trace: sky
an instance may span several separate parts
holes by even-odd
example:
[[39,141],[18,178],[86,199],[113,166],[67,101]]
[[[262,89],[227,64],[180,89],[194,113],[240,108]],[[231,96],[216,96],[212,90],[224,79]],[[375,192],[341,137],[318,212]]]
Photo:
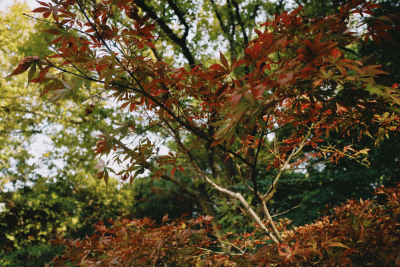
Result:
[[[26,2],[32,9],[32,10],[40,6],[41,5],[37,3],[36,0],[0,0],[0,11],[5,10],[6,7],[13,4],[17,2],[23,3]],[[46,2],[48,2],[49,1],[43,0],[41,1]]]

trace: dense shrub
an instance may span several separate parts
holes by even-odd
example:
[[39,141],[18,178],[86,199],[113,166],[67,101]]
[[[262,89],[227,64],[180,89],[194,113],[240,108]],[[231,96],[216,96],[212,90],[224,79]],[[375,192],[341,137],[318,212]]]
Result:
[[167,266],[250,266],[308,266],[312,264],[318,266],[400,266],[400,233],[399,212],[400,184],[393,188],[378,187],[373,195],[383,200],[381,205],[375,200],[351,200],[331,210],[332,214],[325,215],[312,224],[299,227],[290,227],[290,220],[286,219],[276,223],[284,239],[281,244],[275,245],[260,231],[238,235],[227,235],[217,240],[210,225],[210,217],[200,217],[194,220],[179,219],[168,223],[167,215],[163,220],[163,224],[158,226],[150,219],[110,221],[111,227],[106,227],[102,221],[96,224],[96,234],[81,240],[61,238],[52,241],[53,245],[63,244],[67,248],[63,255],[54,259],[55,266],[63,266],[64,262],[71,261],[80,266],[164,266],[164,264],[177,264]]

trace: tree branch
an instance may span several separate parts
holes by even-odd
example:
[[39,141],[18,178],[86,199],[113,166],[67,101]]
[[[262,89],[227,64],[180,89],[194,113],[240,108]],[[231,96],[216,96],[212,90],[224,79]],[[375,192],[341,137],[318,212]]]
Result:
[[302,141],[299,145],[296,151],[295,147],[292,151],[292,152],[283,165],[280,169],[278,173],[275,177],[274,180],[266,194],[263,196],[262,197],[263,199],[268,198],[268,194],[272,193],[272,189],[275,188],[276,185],[281,175],[286,169],[290,162],[292,158],[298,154],[302,149],[303,148],[306,141],[311,133],[312,128],[314,127],[314,122],[309,129],[308,133],[306,135]]
[[231,1],[235,8],[235,11],[236,17],[241,28],[242,34],[243,34],[244,42],[244,46],[245,48],[248,44],[249,43],[248,38],[246,31],[245,26],[241,18],[240,13],[239,6],[238,4],[235,0],[231,0]]
[[240,166],[236,163],[237,168],[239,173],[239,175],[242,181],[245,185],[250,191],[254,192],[254,189],[248,185],[244,178],[243,177],[240,170]]
[[[140,89],[136,88],[126,85],[120,84],[116,82],[110,82],[109,85],[117,86],[131,90],[134,92],[141,94],[153,101],[154,103],[165,111],[177,122],[184,127],[197,136],[206,141],[211,142],[214,140],[208,137],[202,130],[194,127],[188,124],[183,121],[169,109],[162,104],[157,98],[146,92],[143,88],[140,83],[133,74],[126,70],[132,77],[133,77],[140,87]],[[49,62],[48,65],[54,68],[69,74],[96,82],[98,83],[105,84],[105,82],[96,79],[88,76],[87,77],[67,70],[59,67]],[[231,154],[238,158],[251,168],[252,163],[237,153],[230,150],[219,144],[218,147],[222,149],[222,150]]]
[[284,214],[292,210],[301,206],[301,204],[298,205],[293,207],[283,212],[276,214],[272,215],[272,217],[276,217]]
[[239,200],[245,208],[250,214],[260,227],[267,233],[270,238],[275,244],[279,244],[279,242],[269,229],[264,225],[259,217],[249,205],[242,195],[239,193],[235,193],[214,183],[201,169],[193,158],[191,154],[186,148],[181,141],[177,136],[172,127],[166,122],[166,126],[169,131],[171,135],[175,140],[177,144],[181,149],[187,156],[191,161],[192,165],[203,179],[205,181],[218,191],[227,195],[231,197]]
[[211,0],[211,3],[213,7],[214,11],[219,22],[221,28],[226,35],[229,35],[229,30],[225,25],[222,19],[221,15],[218,11],[217,6],[214,0]]
[[178,6],[171,0],[167,0],[169,5],[174,11],[181,23],[182,24],[183,24],[185,28],[185,32],[182,38],[180,38],[186,41],[189,31],[190,28],[185,19],[184,16]]
[[[175,43],[181,47],[182,51],[183,54],[188,61],[190,66],[194,67],[196,64],[195,60],[186,43],[186,30],[183,38],[178,37],[172,30],[165,22],[162,18],[158,17],[158,15],[154,12],[152,8],[147,5],[143,0],[136,0],[135,3],[138,6],[144,11],[149,14],[149,16],[157,22],[157,23],[163,30],[170,39]],[[177,14],[178,18],[180,17]]]
[[[221,28],[223,32],[228,40],[231,48],[231,59],[233,60],[237,58],[237,54],[234,43],[233,36],[229,31],[229,30],[228,26],[224,24],[221,14],[218,11],[217,5],[216,4],[214,0],[211,0],[211,3],[213,7],[214,13],[215,13],[218,20]],[[233,23],[233,28],[234,26],[234,21]],[[233,30],[234,32],[234,27]]]
[[280,242],[284,241],[280,234],[276,227],[275,223],[274,223],[272,218],[270,214],[266,205],[266,201],[261,201],[262,206],[263,210],[264,213],[269,221],[274,232]]

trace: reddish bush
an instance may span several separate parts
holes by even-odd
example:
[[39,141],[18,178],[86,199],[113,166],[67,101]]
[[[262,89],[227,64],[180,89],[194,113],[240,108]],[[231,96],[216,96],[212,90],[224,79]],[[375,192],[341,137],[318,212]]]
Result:
[[310,262],[321,266],[395,266],[400,265],[400,235],[399,210],[400,184],[396,187],[387,189],[383,187],[376,189],[374,196],[383,195],[388,199],[384,205],[379,205],[375,200],[349,200],[344,204],[335,208],[333,214],[324,217],[312,224],[284,231],[285,242],[278,246],[278,251],[272,246],[265,246],[251,257],[253,263],[263,267],[265,263],[279,263],[278,266],[309,266]]
[[101,221],[95,226],[96,232],[93,236],[74,241],[62,238],[52,240],[52,244],[62,244],[67,247],[64,254],[54,260],[55,266],[61,266],[68,260],[80,266],[149,266],[175,263],[181,266],[261,266],[308,266],[312,264],[319,266],[395,266],[400,265],[400,238],[399,207],[400,184],[395,188],[387,189],[383,187],[376,189],[374,196],[382,195],[388,199],[382,206],[373,200],[349,200],[344,204],[333,209],[333,214],[325,216],[312,224],[294,228],[290,228],[288,219],[282,220],[277,224],[285,240],[279,245],[272,244],[267,236],[260,236],[262,230],[257,230],[252,233],[235,236],[228,235],[217,241],[210,226],[210,217],[200,217],[196,219],[182,219],[167,223],[167,215],[161,226],[156,226],[154,222],[148,219],[136,220],[109,221],[113,225],[108,229]]
[[211,250],[215,241],[210,234],[212,230],[209,225],[212,218],[207,216],[189,220],[185,219],[173,221],[167,224],[168,216],[165,215],[162,226],[156,226],[154,221],[148,219],[126,220],[116,221],[108,220],[113,225],[109,228],[101,221],[94,226],[96,230],[95,234],[82,240],[71,240],[60,238],[51,241],[53,245],[62,244],[66,246],[65,254],[54,259],[55,266],[63,266],[68,261],[80,266],[152,266],[154,265],[175,263],[180,266],[187,265],[193,265],[203,262],[212,262],[214,266],[230,266],[228,259],[230,255],[218,255]]

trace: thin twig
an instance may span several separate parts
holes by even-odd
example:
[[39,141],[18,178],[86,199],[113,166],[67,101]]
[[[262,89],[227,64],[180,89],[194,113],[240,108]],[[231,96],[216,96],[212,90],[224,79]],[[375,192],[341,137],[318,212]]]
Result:
[[298,205],[287,210],[283,212],[276,214],[272,215],[272,217],[276,217],[284,214],[292,210],[301,206],[301,204]]
[[276,185],[282,173],[282,172],[286,170],[292,158],[300,152],[304,146],[305,143],[311,133],[312,128],[316,125],[313,123],[309,129],[308,133],[306,135],[303,139],[296,151],[296,148],[293,149],[292,152],[283,165],[273,180],[273,181],[270,187],[266,193],[263,197],[263,198],[267,198],[268,196],[268,195]]
[[243,177],[240,170],[240,166],[236,163],[236,160],[235,162],[239,173],[239,175],[242,181],[248,189],[254,192],[254,189],[248,185],[244,178]]
[[88,76],[78,68],[69,60],[61,53],[51,45],[51,43],[46,37],[45,39],[48,43],[49,46],[56,52],[61,56],[70,64],[79,72],[84,76],[87,78],[88,78]]
[[31,16],[27,14],[23,13],[23,15],[34,19],[37,20],[48,23],[50,23],[63,26],[81,33],[86,35],[91,36],[94,38],[95,38],[95,36],[91,34],[80,30],[66,25],[62,24],[58,22],[51,21],[47,21],[42,19]]
[[233,247],[240,251],[243,255],[245,251],[242,251],[240,248],[233,244],[229,242],[225,241],[218,241],[222,243],[228,244],[228,245]]

